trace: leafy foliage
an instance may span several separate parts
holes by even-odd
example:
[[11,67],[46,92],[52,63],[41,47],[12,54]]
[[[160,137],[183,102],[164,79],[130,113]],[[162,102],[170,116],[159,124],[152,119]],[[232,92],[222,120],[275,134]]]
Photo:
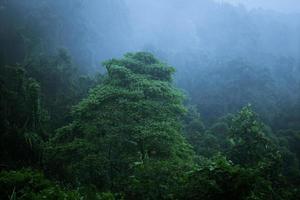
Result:
[[[174,68],[156,59],[152,54],[143,52],[129,53],[119,59],[112,59],[103,63],[106,71],[93,77],[87,72],[94,72],[99,61],[117,55],[129,48],[136,49],[143,45],[139,40],[133,41],[129,33],[134,29],[129,22],[128,10],[123,1],[97,0],[84,1],[78,0],[51,1],[46,0],[0,1],[0,186],[0,199],[76,199],[80,200],[147,199],[226,199],[257,200],[272,199],[279,200],[300,200],[300,162],[299,103],[300,75],[299,64],[289,45],[281,45],[285,42],[290,44],[296,32],[289,29],[297,24],[292,22],[295,16],[285,16],[257,11],[250,13],[243,8],[217,4],[210,1],[192,1],[182,8],[178,16],[171,17],[185,23],[184,35],[193,36],[185,40],[167,17],[159,18],[168,28],[168,34],[159,38],[154,42],[150,38],[148,49],[177,66],[176,84],[186,90],[190,99],[184,101],[184,94],[173,86]],[[203,10],[204,21],[191,7],[191,2]],[[267,27],[274,29],[278,36],[268,32]],[[127,1],[128,5],[137,5],[139,1]],[[171,12],[176,6],[162,6]],[[186,8],[192,13],[185,17]],[[275,39],[280,43],[267,44]],[[169,0],[164,5],[176,2]],[[267,21],[260,20],[262,14]],[[147,26],[141,23],[139,29]],[[250,102],[253,106],[244,107]],[[161,16],[169,13],[157,13]],[[213,33],[209,32],[212,25]],[[134,21],[144,21],[140,18]]]
[[184,192],[182,195],[182,199],[205,199],[209,200],[226,199],[246,199],[251,193],[253,185],[255,181],[254,178],[253,171],[245,169],[235,166],[229,161],[225,157],[218,156],[208,161],[204,165],[204,163],[196,170],[189,174],[187,184],[184,188]]
[[121,60],[112,60],[105,63],[108,73],[103,83],[92,90],[88,97],[78,104],[73,111],[73,122],[57,131],[56,136],[52,139],[47,148],[46,162],[48,166],[59,166],[63,168],[54,170],[60,177],[67,176],[72,179],[74,183],[88,183],[96,185],[101,188],[119,189],[126,178],[134,173],[133,164],[138,163],[149,163],[169,160],[173,162],[192,162],[193,156],[192,150],[181,134],[180,117],[185,111],[182,105],[182,94],[171,85],[171,76],[173,69],[161,63],[150,54],[144,53],[128,54]]
[[251,110],[250,105],[242,109],[233,119],[230,128],[231,139],[232,145],[230,156],[234,163],[239,164],[243,166],[256,166],[261,162],[265,162],[267,158],[270,161],[280,159],[280,155],[277,155],[277,152],[272,143],[266,136],[264,132],[263,124],[257,120],[256,114]]
[[0,135],[1,147],[0,145],[1,151],[0,156],[2,165],[8,166],[30,164],[30,163],[39,161],[39,155],[41,152],[41,142],[42,144],[41,136],[37,134],[42,131],[43,117],[42,115],[43,111],[40,104],[40,86],[37,81],[27,76],[25,70],[19,66],[6,66],[1,68],[0,82],[1,86],[0,95],[0,106],[1,110],[0,117],[1,121],[0,123],[1,131]]
[[0,174],[0,198],[4,200],[7,199],[34,200],[44,199],[57,200],[77,200],[82,199],[80,195],[77,191],[66,190],[57,184],[46,179],[42,173],[34,171],[27,169],[23,169],[18,171],[1,171]]

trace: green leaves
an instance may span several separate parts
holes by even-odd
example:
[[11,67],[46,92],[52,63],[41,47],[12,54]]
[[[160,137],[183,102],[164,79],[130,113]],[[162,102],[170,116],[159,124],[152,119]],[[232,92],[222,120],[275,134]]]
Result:
[[149,79],[171,82],[172,78],[172,75],[175,71],[175,69],[164,64],[157,60],[152,54],[144,52],[140,52],[136,53],[129,53],[124,56],[124,59],[119,60],[113,59],[104,63],[109,73],[118,67],[115,66],[122,66],[131,71],[135,74],[138,75],[143,75],[147,77],[149,77]]
[[17,171],[0,171],[0,199],[9,199],[13,200],[17,199],[22,200],[38,200],[42,199],[57,200],[78,200],[82,199],[81,195],[77,191],[71,190],[67,190],[61,187],[55,183],[50,181],[46,179],[42,173],[28,169],[24,169]]
[[[123,59],[117,60],[113,59],[105,63],[108,73],[103,83],[92,90],[87,98],[80,102],[73,110],[73,120],[71,124],[58,130],[57,134],[49,145],[46,162],[48,166],[63,166],[51,172],[69,176],[74,184],[94,184],[100,189],[114,189],[131,186],[123,185],[126,178],[135,175],[135,168],[139,168],[147,162],[150,167],[152,162],[160,161],[178,163],[192,163],[193,157],[193,152],[181,133],[181,125],[179,120],[185,111],[182,104],[183,98],[182,94],[172,86],[171,81],[172,68],[161,63],[148,53],[138,53],[134,54],[127,54]],[[78,145],[77,141],[82,141],[84,145]]]
[[229,199],[244,200],[251,193],[254,180],[253,172],[251,170],[247,170],[234,165],[224,157],[218,155],[210,160],[203,162],[200,167],[189,174],[186,181],[187,185],[184,187],[184,191],[182,195],[182,199],[203,199],[210,200],[225,199]]
[[272,149],[273,145],[269,139],[265,136],[264,132],[264,128],[262,123],[258,121],[256,114],[252,110],[250,105],[243,108],[238,114],[233,117],[230,127],[230,131],[232,146],[231,150],[230,157],[234,162],[234,163],[239,164],[243,166],[257,166],[258,163],[266,161],[266,159],[272,159],[272,153],[275,157],[276,149]]

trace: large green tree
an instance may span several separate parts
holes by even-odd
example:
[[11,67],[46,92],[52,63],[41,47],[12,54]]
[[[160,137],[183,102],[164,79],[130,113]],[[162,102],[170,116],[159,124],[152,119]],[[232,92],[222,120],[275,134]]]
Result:
[[[104,63],[108,73],[103,83],[91,91],[88,97],[79,103],[73,110],[73,122],[58,130],[56,135],[49,144],[46,162],[50,170],[61,177],[70,178],[75,183],[93,184],[101,188],[106,188],[122,190],[132,180],[126,180],[130,176],[136,181],[143,176],[141,170],[145,169],[149,172],[149,166],[153,164],[157,167],[157,162],[164,162],[169,161],[177,165],[191,163],[193,159],[193,152],[181,133],[181,125],[180,120],[185,111],[182,103],[183,99],[182,93],[172,86],[172,76],[174,69],[160,62],[149,53],[126,54],[124,58],[118,60],[114,59]],[[139,177],[133,178],[135,171],[138,171]],[[156,198],[160,197],[161,192]]]

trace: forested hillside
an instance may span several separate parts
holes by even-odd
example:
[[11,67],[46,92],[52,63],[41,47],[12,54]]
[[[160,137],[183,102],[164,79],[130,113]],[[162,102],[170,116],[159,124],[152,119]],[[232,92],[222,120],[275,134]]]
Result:
[[209,0],[184,2],[179,0],[154,1],[150,0],[63,0],[59,1],[41,0],[0,0],[0,199],[21,200],[41,199],[66,200],[146,199],[261,200],[300,200],[300,17],[297,13],[282,13],[264,9],[250,10],[244,7]]

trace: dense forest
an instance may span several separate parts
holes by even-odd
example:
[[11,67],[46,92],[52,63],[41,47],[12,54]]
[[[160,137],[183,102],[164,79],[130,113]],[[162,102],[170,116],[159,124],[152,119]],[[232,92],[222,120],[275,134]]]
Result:
[[0,0],[0,200],[19,200],[100,200],[129,199],[154,200],[158,199],[199,200],[300,200],[300,13],[285,13],[264,9],[253,9],[213,0],[166,0],[162,1],[144,0]]

